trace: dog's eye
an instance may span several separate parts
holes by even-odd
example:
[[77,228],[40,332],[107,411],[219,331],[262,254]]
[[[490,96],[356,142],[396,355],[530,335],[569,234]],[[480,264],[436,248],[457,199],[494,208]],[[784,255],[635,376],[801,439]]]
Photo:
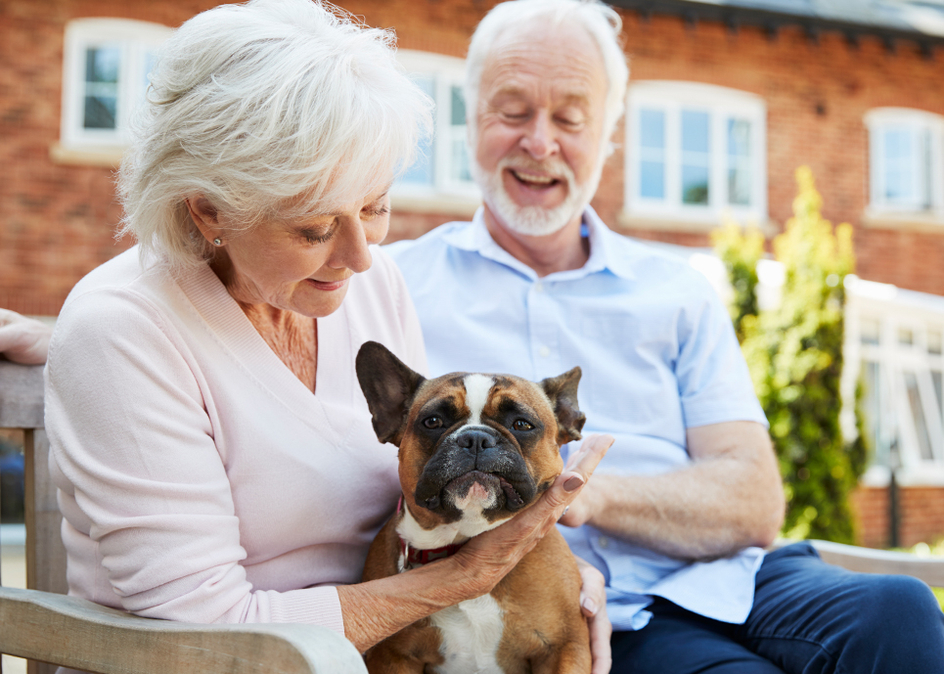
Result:
[[530,431],[535,427],[530,423],[523,419],[517,419],[512,425],[513,430],[518,431]]
[[436,429],[442,427],[443,421],[441,417],[435,415],[425,418],[422,423],[426,428],[431,429]]

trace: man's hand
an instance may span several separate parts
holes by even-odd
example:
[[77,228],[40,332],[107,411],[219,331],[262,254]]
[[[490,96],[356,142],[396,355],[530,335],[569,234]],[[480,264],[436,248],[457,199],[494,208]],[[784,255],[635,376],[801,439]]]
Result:
[[51,332],[51,328],[42,322],[25,317],[15,312],[0,308],[0,353],[11,361],[23,364],[43,364],[46,360]]
[[576,558],[582,579],[582,585],[580,598],[581,610],[588,621],[592,659],[592,667],[591,674],[608,674],[612,663],[610,640],[612,632],[612,626],[606,612],[606,594],[604,577],[596,568],[580,558]]

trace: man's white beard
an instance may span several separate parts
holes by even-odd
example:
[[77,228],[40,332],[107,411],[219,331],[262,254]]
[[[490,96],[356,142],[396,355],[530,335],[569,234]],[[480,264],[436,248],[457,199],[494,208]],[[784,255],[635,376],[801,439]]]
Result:
[[[471,172],[475,181],[482,189],[484,200],[504,226],[517,233],[532,236],[541,236],[553,234],[581,215],[595,193],[602,174],[603,162],[600,161],[594,174],[582,185],[577,184],[573,171],[563,161],[555,161],[550,164],[507,157],[501,160],[494,171],[488,172],[481,167],[476,158],[472,160]],[[503,182],[503,173],[506,168],[532,169],[552,175],[566,183],[567,196],[563,202],[554,208],[548,209],[541,206],[520,206],[508,195]]]

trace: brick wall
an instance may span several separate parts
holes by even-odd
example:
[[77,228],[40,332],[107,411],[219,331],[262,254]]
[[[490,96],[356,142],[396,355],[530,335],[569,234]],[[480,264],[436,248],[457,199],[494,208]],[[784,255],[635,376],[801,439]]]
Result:
[[[780,225],[790,216],[795,187],[793,172],[801,163],[812,166],[825,199],[825,217],[854,224],[861,277],[944,295],[944,235],[935,232],[865,227],[861,217],[867,198],[867,138],[861,116],[872,107],[891,105],[920,108],[944,115],[944,88],[940,87],[944,50],[938,49],[932,59],[922,58],[913,44],[901,43],[891,53],[877,39],[863,38],[857,48],[828,32],[813,43],[800,29],[783,28],[774,40],[758,29],[745,28],[734,34],[720,24],[702,23],[692,28],[679,19],[656,16],[648,21],[629,11],[624,16],[633,79],[682,79],[730,87],[761,95],[768,105],[768,166],[770,217]],[[112,238],[121,211],[114,201],[112,169],[55,164],[48,155],[59,134],[63,32],[69,19],[96,16],[131,18],[176,25],[214,2],[193,0],[129,3],[118,0],[9,0],[0,5],[0,174],[0,305],[28,313],[56,314],[70,288],[83,274],[130,245]],[[462,56],[473,27],[494,2],[477,0],[343,0],[343,5],[372,25],[395,27],[401,47]],[[594,206],[615,229],[623,198],[623,153],[618,150],[610,159]],[[399,213],[393,217],[390,240],[416,235],[452,218],[447,215]],[[707,245],[706,235],[637,227],[623,231],[632,235],[690,245]]]
[[[910,547],[920,542],[934,543],[944,538],[944,487],[902,487],[899,492],[899,544],[903,547]],[[858,542],[863,546],[878,548],[887,547],[890,542],[889,492],[887,488],[859,487],[853,495],[852,504],[856,518]]]

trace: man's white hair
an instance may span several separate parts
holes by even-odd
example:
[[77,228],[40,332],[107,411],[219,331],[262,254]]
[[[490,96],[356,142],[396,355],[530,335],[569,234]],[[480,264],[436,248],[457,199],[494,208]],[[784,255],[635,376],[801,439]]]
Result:
[[217,211],[249,227],[267,218],[291,219],[328,211],[374,193],[412,162],[418,138],[431,130],[431,100],[414,85],[396,62],[393,33],[366,27],[346,12],[322,0],[253,0],[241,5],[222,5],[187,20],[164,45],[157,58],[145,104],[133,126],[133,141],[120,167],[119,192],[125,211],[120,234],[132,233],[142,246],[142,255],[159,250],[174,266],[191,264],[211,257],[210,246],[191,222],[185,199],[202,193]]
[[552,26],[569,25],[581,25],[597,43],[602,56],[608,84],[603,123],[602,150],[609,148],[609,141],[624,110],[626,90],[629,73],[627,61],[620,42],[622,20],[617,12],[599,0],[511,0],[497,5],[480,22],[472,37],[466,59],[466,76],[464,89],[471,140],[477,137],[477,116],[478,94],[485,63],[495,43],[504,32],[539,20],[548,21]]

